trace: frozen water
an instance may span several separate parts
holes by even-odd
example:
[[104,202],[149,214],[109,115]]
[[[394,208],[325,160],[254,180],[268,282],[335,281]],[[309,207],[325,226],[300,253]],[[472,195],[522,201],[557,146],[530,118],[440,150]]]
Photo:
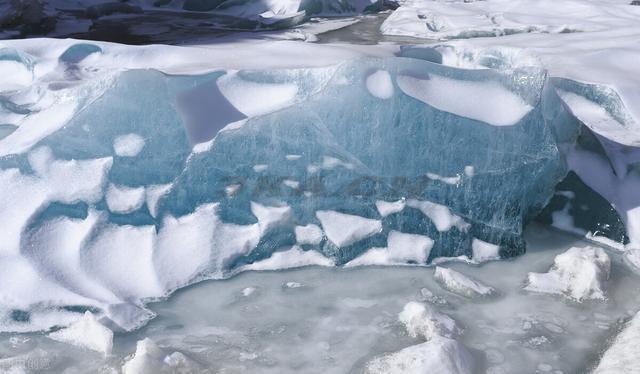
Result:
[[[424,337],[412,338],[399,318],[408,303],[429,303],[429,311],[452,318],[463,332],[444,346],[466,350],[473,360],[473,372],[498,372],[517,373],[524,367],[557,370],[567,373],[586,372],[599,365],[601,354],[610,348],[607,342],[622,330],[640,309],[639,275],[630,269],[618,251],[607,251],[612,261],[606,301],[575,303],[564,298],[522,291],[528,273],[544,271],[553,265],[555,257],[573,247],[583,247],[589,243],[577,238],[532,225],[526,234],[529,250],[523,255],[507,261],[496,261],[475,265],[451,263],[451,268],[500,289],[500,298],[469,299],[443,290],[433,277],[433,269],[421,267],[382,267],[336,268],[318,267],[272,272],[245,272],[229,279],[200,283],[177,292],[167,300],[150,304],[149,308],[159,316],[140,329],[130,332],[115,331],[111,356],[51,340],[41,333],[13,334],[5,333],[0,336],[0,369],[10,370],[27,362],[37,363],[44,370],[117,372],[135,356],[170,373],[172,362],[185,362],[186,373],[203,369],[286,374],[291,373],[366,372],[372,361],[380,361],[394,355],[396,365],[408,365],[410,356],[424,361],[445,363],[449,353],[459,358],[457,350],[444,352],[434,346],[422,346]],[[601,363],[633,364],[635,344],[630,343],[624,349],[630,358],[613,361],[604,358]],[[144,343],[138,356],[136,344],[150,338],[153,344]],[[30,316],[34,324],[42,316],[32,310]],[[82,318],[83,314],[71,313],[71,322]],[[305,286],[295,288],[285,287],[291,281]],[[254,290],[248,297],[241,296],[244,289]],[[396,355],[408,348],[411,355]],[[156,346],[154,357],[145,357]]]
[[452,269],[437,267],[435,269],[434,277],[444,289],[459,295],[472,298],[477,297],[483,297],[490,296],[496,293],[495,289]]

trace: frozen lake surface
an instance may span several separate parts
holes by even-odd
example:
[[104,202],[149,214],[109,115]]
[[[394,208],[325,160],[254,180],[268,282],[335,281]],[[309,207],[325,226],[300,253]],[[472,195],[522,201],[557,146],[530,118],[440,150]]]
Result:
[[[639,276],[632,271],[617,252],[607,250],[611,260],[611,277],[606,289],[606,300],[574,302],[564,297],[523,291],[528,272],[546,272],[553,263],[554,257],[570,248],[591,245],[581,239],[534,225],[527,230],[528,253],[511,260],[489,262],[480,265],[452,262],[439,265],[467,275],[497,290],[497,295],[484,298],[466,298],[447,291],[434,280],[434,267],[305,268],[270,272],[246,272],[227,280],[205,282],[180,290],[165,301],[149,304],[157,316],[139,331],[115,334],[112,354],[108,356],[54,341],[41,334],[3,334],[0,341],[0,369],[12,372],[96,372],[105,373],[118,372],[136,350],[136,342],[149,337],[160,348],[161,354],[156,362],[149,358],[135,372],[158,372],[281,373],[366,373],[367,363],[373,358],[417,344],[424,340],[411,337],[397,318],[406,303],[413,301],[423,302],[453,319],[463,330],[459,340],[470,349],[478,372],[499,373],[583,373],[595,366],[611,339],[640,308]],[[182,372],[168,365],[177,357],[183,359]]]

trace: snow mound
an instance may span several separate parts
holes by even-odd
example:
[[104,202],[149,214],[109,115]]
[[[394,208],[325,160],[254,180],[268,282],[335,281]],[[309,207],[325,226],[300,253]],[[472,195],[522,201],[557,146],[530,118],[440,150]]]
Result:
[[373,374],[423,374],[427,373],[450,374],[472,374],[476,372],[476,368],[473,357],[466,347],[461,343],[455,340],[443,337],[435,337],[427,342],[405,348],[400,351],[376,358],[369,362],[366,366],[366,372]]
[[454,270],[437,266],[435,270],[434,279],[445,289],[458,295],[471,298],[478,297],[485,297],[493,295],[497,293],[495,289]]
[[528,291],[562,295],[579,302],[591,299],[605,299],[605,292],[611,269],[611,262],[609,257],[603,249],[595,247],[586,247],[582,248],[574,247],[555,257],[553,267],[546,273],[528,273],[528,285],[524,288]]
[[178,373],[199,372],[204,369],[196,362],[180,352],[174,352],[167,355],[152,339],[146,338],[137,342],[135,354],[122,366],[122,374],[148,374],[171,373]]
[[455,338],[461,335],[461,330],[457,325],[455,321],[450,317],[437,311],[431,307],[425,304],[417,302],[408,302],[398,316],[398,320],[404,325],[409,335],[414,338],[418,337],[427,340],[440,336],[451,338]]
[[108,328],[99,323],[95,317],[91,312],[87,311],[80,319],[69,326],[60,330],[51,333],[47,336],[54,340],[103,353],[105,355],[110,355],[113,344],[113,332]]

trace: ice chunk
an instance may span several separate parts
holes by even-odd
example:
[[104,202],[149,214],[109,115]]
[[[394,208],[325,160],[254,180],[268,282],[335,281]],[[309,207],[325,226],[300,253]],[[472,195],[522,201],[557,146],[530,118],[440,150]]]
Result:
[[144,140],[139,134],[129,133],[131,134],[122,135],[115,138],[113,145],[114,150],[116,155],[122,157],[134,157],[139,154],[142,150],[145,144]]
[[323,238],[323,233],[319,226],[313,224],[309,224],[304,226],[296,226],[295,229],[296,240],[298,244],[302,245],[307,244],[312,245],[316,245],[320,244]]
[[557,255],[551,268],[548,273],[528,273],[528,283],[525,289],[529,291],[564,295],[569,298],[579,302],[590,299],[605,299],[605,289],[610,276],[611,264],[609,257],[603,249],[595,247],[586,247],[582,248],[572,247],[564,253]]
[[366,366],[366,371],[371,374],[422,374],[427,373],[450,374],[471,374],[476,372],[476,368],[473,357],[466,347],[461,343],[455,340],[443,337],[436,337],[424,343],[408,347],[400,351],[376,358],[369,362]]
[[386,71],[382,70],[377,70],[369,75],[366,79],[366,86],[370,94],[378,98],[383,99],[388,99],[394,96],[394,89],[390,74]]
[[640,313],[637,313],[631,320],[622,331],[615,339],[610,347],[605,352],[593,373],[599,374],[635,373],[640,372],[640,363],[637,358],[640,357],[640,346],[638,342],[640,338]]
[[426,173],[427,177],[431,179],[440,181],[447,184],[453,185],[457,185],[459,184],[461,180],[461,176],[459,175],[452,177],[445,177],[435,173]]
[[94,315],[88,310],[80,319],[69,326],[60,330],[51,333],[47,336],[54,340],[93,350],[108,355],[111,353],[113,342],[113,332],[109,329],[98,322]]
[[474,238],[472,242],[472,259],[477,262],[481,262],[498,259],[500,258],[499,249],[500,251],[500,246],[486,242],[476,238]]
[[414,338],[419,337],[425,340],[429,340],[435,337],[440,336],[451,338],[455,338],[461,334],[461,330],[452,318],[433,309],[433,308],[422,303],[414,302],[408,302],[398,316],[399,321],[404,325],[409,335]]
[[316,214],[328,239],[338,247],[344,247],[348,246],[382,231],[382,225],[381,221],[348,214],[341,213],[334,211],[317,211]]
[[463,220],[460,216],[453,214],[447,206],[427,201],[422,201],[411,199],[407,201],[407,206],[420,210],[433,221],[438,231],[442,232],[444,231],[448,231],[454,226],[461,230],[466,230],[471,226]]
[[334,266],[335,262],[316,251],[311,250],[305,251],[296,246],[295,246],[290,249],[284,251],[274,252],[269,258],[247,265],[242,268],[244,270],[274,270],[300,267],[316,265],[317,266]]
[[424,264],[427,260],[434,243],[432,239],[423,235],[409,234],[396,231],[391,231],[388,236],[387,241],[387,248],[372,248],[360,256],[344,265],[347,266],[376,265],[382,265],[405,264],[409,263]]
[[434,277],[437,282],[445,289],[451,292],[462,296],[471,298],[476,297],[484,297],[493,295],[497,292],[495,289],[465,275],[451,269],[441,267],[437,266],[435,270]]
[[378,211],[382,217],[386,217],[392,214],[400,212],[405,208],[406,204],[405,200],[402,199],[394,202],[381,201],[383,200],[376,201],[376,206]]
[[[529,112],[534,109],[521,98],[498,83],[494,82],[483,82],[458,80],[435,75],[430,75],[426,80],[406,75],[402,75],[397,78],[398,87],[406,94],[438,109],[475,120],[484,122],[494,126],[512,126],[519,122]],[[468,100],[460,100],[460,97],[466,97]]]
[[118,186],[110,183],[106,193],[106,201],[110,211],[114,213],[125,214],[138,210],[144,204],[145,198],[145,188],[143,187],[132,188],[125,186]]

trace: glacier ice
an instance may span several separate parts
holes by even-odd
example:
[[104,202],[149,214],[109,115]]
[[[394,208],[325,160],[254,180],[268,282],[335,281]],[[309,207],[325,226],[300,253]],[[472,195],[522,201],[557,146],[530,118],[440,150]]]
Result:
[[[0,140],[0,182],[5,192],[0,198],[0,219],[6,230],[0,248],[6,263],[25,268],[22,290],[30,296],[20,305],[6,290],[5,314],[49,300],[29,284],[41,276],[62,305],[80,305],[102,311],[123,330],[137,327],[152,315],[143,303],[202,279],[227,277],[245,269],[264,270],[312,265],[404,264],[425,265],[437,258],[466,256],[476,262],[514,256],[526,250],[521,230],[546,207],[560,207],[547,214],[558,218],[567,210],[576,222],[586,219],[555,200],[570,197],[590,201],[596,221],[602,227],[601,209],[609,209],[621,218],[612,239],[634,244],[637,220],[633,190],[637,178],[635,144],[614,144],[600,135],[616,124],[580,113],[594,114],[584,100],[604,108],[620,127],[636,126],[619,98],[602,87],[549,77],[541,66],[476,54],[487,65],[482,69],[464,69],[438,64],[439,49],[404,48],[398,57],[366,57],[318,66],[262,69],[202,69],[207,51],[194,54],[195,73],[184,74],[179,63],[170,72],[141,68],[134,58],[124,57],[127,69],[108,68],[114,56],[107,45],[75,47],[68,41],[46,70],[34,70],[34,81],[3,96],[2,115],[15,129]],[[602,187],[588,178],[587,164],[615,172]],[[40,58],[12,48],[10,57],[29,70]],[[164,69],[181,56],[169,55],[158,64]],[[473,100],[462,106],[453,98],[467,93]],[[570,177],[585,181],[584,191],[577,191]],[[603,196],[598,202],[585,196],[585,192]],[[580,164],[583,152],[596,155]],[[555,189],[565,183],[570,194]],[[605,190],[615,184],[615,195]],[[128,48],[117,51],[127,57]]]

